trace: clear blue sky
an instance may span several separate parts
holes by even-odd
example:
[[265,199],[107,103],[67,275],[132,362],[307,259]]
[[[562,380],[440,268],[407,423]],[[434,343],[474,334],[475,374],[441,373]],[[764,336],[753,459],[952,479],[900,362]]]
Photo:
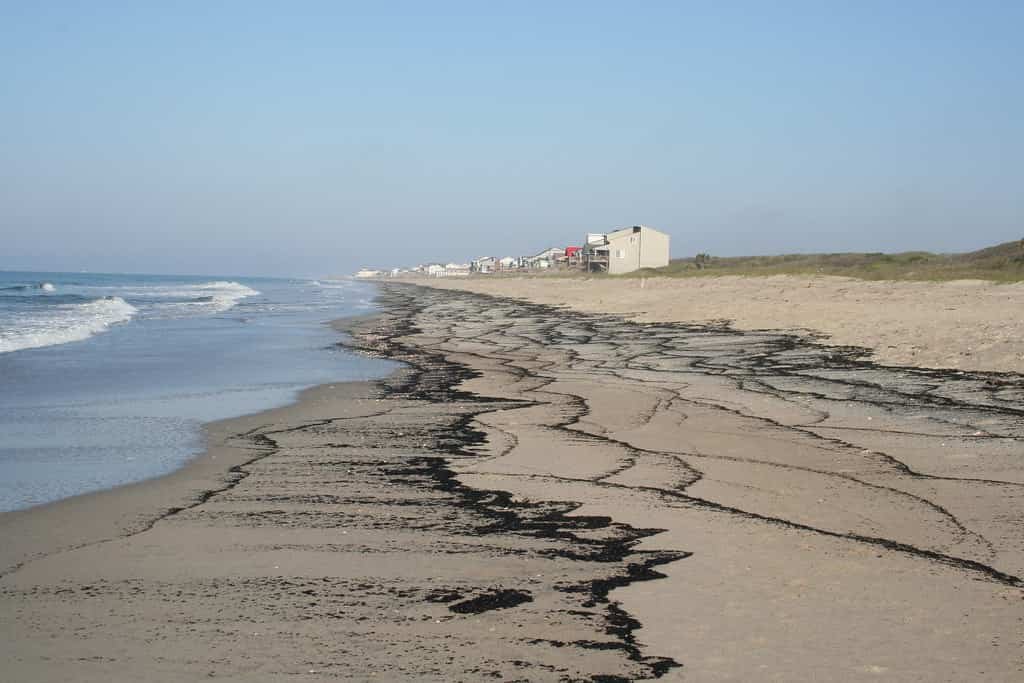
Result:
[[579,243],[583,233],[642,222],[672,233],[674,255],[860,250],[966,250],[1024,236],[1024,2],[522,2],[516,3],[0,2],[0,267],[72,270],[319,275],[357,268],[537,251],[548,245]]

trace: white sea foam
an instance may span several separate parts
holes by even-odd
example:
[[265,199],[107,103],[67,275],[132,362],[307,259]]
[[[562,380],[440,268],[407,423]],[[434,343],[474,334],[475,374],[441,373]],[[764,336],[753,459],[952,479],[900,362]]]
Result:
[[348,280],[315,280],[310,283],[323,289],[351,289],[353,286],[353,282]]
[[259,291],[233,281],[217,281],[194,286],[190,289],[197,293],[195,301],[189,302],[202,305],[214,312],[222,312],[232,308],[245,298],[260,295]]
[[129,321],[138,310],[119,297],[109,297],[83,303],[65,304],[25,313],[8,322],[9,328],[0,330],[0,353],[62,344],[83,340],[105,331],[112,325]]
[[48,292],[52,292],[56,290],[55,286],[51,283],[47,282],[44,282],[39,285],[40,290]]
[[117,288],[118,294],[126,297],[142,307],[142,317],[173,318],[181,318],[199,315],[221,313],[232,308],[245,298],[260,295],[258,291],[235,281],[212,281],[198,284],[178,284],[166,286],[154,286],[127,288]]

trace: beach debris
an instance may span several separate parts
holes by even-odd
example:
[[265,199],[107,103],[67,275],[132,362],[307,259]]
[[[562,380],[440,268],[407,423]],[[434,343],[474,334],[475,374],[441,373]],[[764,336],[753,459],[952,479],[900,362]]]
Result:
[[526,591],[507,589],[494,589],[474,598],[450,605],[448,610],[462,614],[477,614],[491,610],[512,608],[521,604],[534,601],[532,595]]
[[437,589],[432,591],[425,596],[428,602],[443,603],[454,602],[464,598],[463,594],[454,590]]

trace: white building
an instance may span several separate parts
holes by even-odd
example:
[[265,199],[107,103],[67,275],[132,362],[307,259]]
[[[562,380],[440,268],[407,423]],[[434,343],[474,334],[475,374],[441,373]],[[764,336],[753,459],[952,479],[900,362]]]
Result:
[[670,246],[670,235],[645,226],[633,226],[604,234],[589,233],[584,251],[583,261],[585,269],[591,272],[606,272],[610,274],[623,274],[643,268],[655,268],[667,266],[669,262]]
[[557,247],[551,247],[539,253],[529,257],[524,257],[527,267],[533,268],[544,269],[552,267],[557,263],[559,259],[563,259],[565,255],[565,249]]
[[476,258],[471,264],[472,271],[484,274],[492,272],[498,268],[498,258],[491,256]]
[[358,271],[355,275],[356,278],[371,278],[383,276],[383,272],[379,270],[367,269],[364,268]]

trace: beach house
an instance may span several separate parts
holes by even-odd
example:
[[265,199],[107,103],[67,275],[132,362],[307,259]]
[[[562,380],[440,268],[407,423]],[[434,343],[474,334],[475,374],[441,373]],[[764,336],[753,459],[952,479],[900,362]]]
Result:
[[670,245],[670,235],[642,225],[624,228],[603,234],[597,233],[587,233],[583,254],[583,268],[590,272],[605,272],[611,274],[620,274],[627,273],[643,268],[655,268],[667,266],[669,261]]
[[363,279],[381,277],[384,273],[380,270],[363,268],[356,272],[355,277]]
[[489,256],[485,256],[473,260],[470,265],[473,272],[484,274],[492,272],[498,268],[498,261],[497,257]]
[[554,266],[559,260],[564,258],[564,249],[557,247],[550,247],[537,254],[524,258],[528,268],[535,269],[546,269]]

